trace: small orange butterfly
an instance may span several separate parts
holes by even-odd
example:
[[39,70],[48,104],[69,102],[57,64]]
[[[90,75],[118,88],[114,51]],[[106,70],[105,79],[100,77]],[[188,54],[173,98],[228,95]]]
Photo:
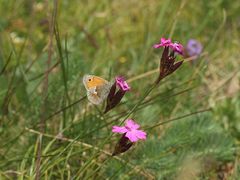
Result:
[[109,82],[99,77],[92,75],[84,75],[83,79],[83,83],[87,91],[87,96],[90,102],[94,104],[99,104],[103,102],[107,97],[108,95],[112,84]]

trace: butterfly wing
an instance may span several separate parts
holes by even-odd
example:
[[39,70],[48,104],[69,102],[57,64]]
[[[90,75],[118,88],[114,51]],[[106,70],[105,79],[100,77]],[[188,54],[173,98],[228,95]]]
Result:
[[111,83],[99,77],[90,75],[85,75],[83,78],[83,82],[85,87],[87,91],[87,96],[90,102],[92,102],[94,104],[99,104],[103,102],[107,97],[109,93],[111,87]]
[[103,85],[105,86],[100,86],[93,89],[88,90],[87,93],[87,94],[89,101],[93,103],[94,104],[99,104],[103,102],[107,97],[110,90],[111,85],[107,84]]

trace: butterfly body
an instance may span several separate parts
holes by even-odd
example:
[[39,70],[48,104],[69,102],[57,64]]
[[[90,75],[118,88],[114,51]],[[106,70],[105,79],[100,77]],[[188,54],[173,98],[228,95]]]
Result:
[[83,83],[87,91],[87,96],[90,102],[91,102],[94,104],[99,104],[103,102],[107,97],[111,87],[111,83],[105,80],[104,79],[97,76],[91,75],[84,75],[83,79]]

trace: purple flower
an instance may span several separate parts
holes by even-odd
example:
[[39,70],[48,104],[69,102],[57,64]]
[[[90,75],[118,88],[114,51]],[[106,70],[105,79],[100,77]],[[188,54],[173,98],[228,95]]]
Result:
[[186,52],[187,56],[191,57],[192,56],[199,56],[201,53],[203,48],[201,43],[194,39],[190,39],[187,43],[186,48]]
[[169,39],[161,38],[160,43],[153,45],[153,48],[167,47],[171,45],[172,44],[171,39]]
[[143,130],[138,130],[140,127],[140,125],[139,125],[132,120],[130,119],[128,119],[127,121],[126,119],[125,126],[122,127],[118,126],[113,126],[112,131],[112,132],[116,133],[125,134],[125,138],[126,137],[132,142],[136,142],[141,139],[145,140],[146,138],[146,132],[142,131]]
[[130,87],[124,79],[123,77],[116,77],[115,79],[116,83],[121,90],[124,91],[129,91],[130,89]]

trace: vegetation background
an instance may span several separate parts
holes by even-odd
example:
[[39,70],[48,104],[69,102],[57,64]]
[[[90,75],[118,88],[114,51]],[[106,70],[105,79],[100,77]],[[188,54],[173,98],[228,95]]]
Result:
[[[240,1],[216,0],[212,1],[206,0],[120,0],[116,1],[104,0],[79,1],[57,0],[52,1],[28,0],[0,0],[0,170],[0,179],[182,179],[238,179],[240,175],[239,155],[240,121],[239,67],[240,29]],[[112,157],[111,154],[120,136],[115,135],[110,138],[112,125],[117,125],[122,119],[136,104],[158,75],[155,71],[158,67],[161,50],[153,50],[152,45],[162,37],[169,37],[184,44],[190,39],[197,39],[205,46],[202,54],[194,63],[186,62],[173,74],[162,81],[159,87],[152,92],[130,116],[145,128],[158,124],[160,125],[148,130],[148,140],[139,142],[124,154]],[[126,77],[132,89],[124,98],[121,104],[107,114],[103,116],[103,106],[92,106],[85,97],[86,91],[82,83],[83,74],[95,74],[111,81],[117,74]]]

